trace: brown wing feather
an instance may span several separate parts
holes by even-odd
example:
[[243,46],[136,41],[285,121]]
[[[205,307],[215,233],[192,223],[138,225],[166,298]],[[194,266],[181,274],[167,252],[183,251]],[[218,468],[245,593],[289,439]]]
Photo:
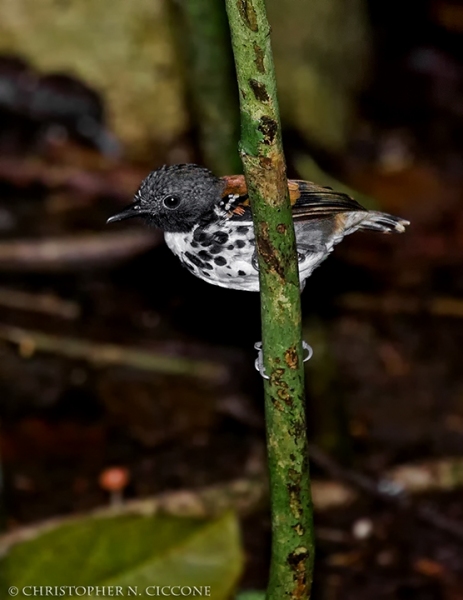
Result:
[[300,195],[293,207],[293,216],[295,220],[302,220],[310,218],[327,216],[343,212],[362,211],[366,210],[360,204],[345,193],[336,192],[329,188],[326,188],[307,181],[297,181]]
[[[332,190],[307,181],[299,180],[289,180],[288,185],[290,200],[293,210],[293,216],[295,220],[303,220],[318,217],[329,216],[341,212],[362,211],[366,210],[359,203],[346,194],[336,192]],[[235,175],[233,176],[222,177],[225,182],[224,195],[236,195],[242,198],[242,199],[232,212],[238,216],[244,215],[244,207],[249,207],[249,200],[247,197],[247,189],[245,179],[243,175]]]

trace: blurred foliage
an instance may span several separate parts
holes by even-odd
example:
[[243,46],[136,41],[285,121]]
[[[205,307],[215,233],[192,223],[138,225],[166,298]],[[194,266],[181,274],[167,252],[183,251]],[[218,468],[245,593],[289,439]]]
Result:
[[183,105],[182,86],[177,67],[165,3],[161,0],[138,0],[132,3],[121,0],[74,0],[70,1],[42,0],[38,3],[34,0],[17,0],[10,2],[2,0],[0,4],[0,52],[19,54],[31,61],[34,66],[43,71],[64,72],[81,78],[103,95],[109,108],[111,125],[118,136],[132,149],[137,148],[141,152],[150,138],[167,143],[175,139],[186,127],[186,113]]
[[267,594],[263,591],[255,590],[246,590],[241,592],[236,596],[236,600],[264,600]]
[[364,81],[368,66],[368,57],[370,49],[370,34],[365,0],[312,0],[308,2],[295,2],[291,0],[267,0],[269,20],[272,25],[272,36],[279,92],[279,99],[283,123],[296,129],[308,140],[328,150],[339,151],[343,148],[349,128],[355,96]]
[[178,44],[183,50],[186,67],[185,77],[194,111],[193,119],[197,127],[202,162],[218,175],[224,175],[241,172],[241,161],[238,153],[239,121],[238,91],[236,85],[233,58],[229,40],[230,35],[224,3],[213,0],[191,0],[179,4],[180,10],[178,15],[181,25],[178,29]]
[[[33,66],[45,72],[64,72],[77,76],[103,95],[109,109],[110,124],[116,134],[127,146],[131,154],[145,158],[151,143],[169,144],[187,130],[188,122],[181,71],[176,59],[177,52],[173,32],[181,34],[181,19],[171,16],[163,0],[139,0],[135,3],[85,0],[42,0],[39,4],[33,0],[0,1],[0,52],[18,54],[31,61]],[[310,3],[291,0],[268,0],[268,7],[280,94],[283,123],[296,129],[309,141],[330,151],[340,151],[346,139],[355,95],[362,83],[368,62],[369,34],[364,0],[314,0]],[[230,116],[234,103],[222,99],[235,92],[231,80],[228,84],[224,78],[233,76],[228,64],[215,71],[213,67],[228,61],[228,49],[217,41],[216,36],[224,31],[220,11],[211,11],[211,20],[203,18],[204,2],[200,5],[188,0],[186,14],[191,26],[196,22],[205,23],[197,38],[187,41],[191,72],[187,78],[195,80],[198,88],[194,94],[197,115],[212,123],[221,117],[233,131],[234,123]],[[208,79],[217,84],[213,97],[219,100],[218,112],[209,102],[198,107],[197,95],[211,94]],[[203,149],[205,157],[216,154],[211,136],[205,136],[203,130]],[[234,133],[225,129],[225,136],[234,139]],[[198,73],[206,76],[198,81]]]
[[140,596],[147,597],[143,592],[146,587],[155,585],[202,586],[211,586],[211,599],[218,600],[229,598],[241,573],[243,559],[237,519],[230,513],[214,521],[180,518],[163,515],[149,517],[130,515],[103,518],[87,517],[62,525],[31,540],[14,545],[7,556],[0,563],[2,597],[6,597],[6,586],[13,584],[20,588],[24,586],[80,586],[137,586]]

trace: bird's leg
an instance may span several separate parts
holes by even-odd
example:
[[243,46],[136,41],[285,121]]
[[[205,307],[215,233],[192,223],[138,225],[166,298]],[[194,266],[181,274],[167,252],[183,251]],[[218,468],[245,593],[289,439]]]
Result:
[[258,262],[257,249],[256,249],[253,254],[251,261],[252,265],[256,271],[259,271],[259,266]]
[[[262,342],[255,342],[254,348],[258,351],[255,361],[255,367],[256,369],[264,379],[269,379],[269,376],[266,374],[263,362],[263,357]],[[302,262],[308,254],[318,250],[312,245],[308,245],[302,246],[298,245],[298,262]],[[313,355],[313,348],[306,342],[302,341],[303,349],[306,353],[305,357],[303,357],[303,362],[307,362]],[[259,269],[257,255],[257,250],[254,251],[252,258],[252,266],[258,271]],[[304,287],[305,281],[301,282],[301,292]],[[303,252],[299,252],[300,249]]]
[[312,348],[308,343],[303,340],[302,343],[303,351],[304,349],[307,353],[305,357],[303,357],[303,361],[304,363],[309,361],[312,358],[313,354],[313,350]]
[[[258,352],[257,358],[255,360],[255,367],[256,369],[264,379],[269,379],[269,376],[266,374],[265,369],[263,362],[263,357],[262,342],[256,342],[254,347]],[[307,354],[303,358],[303,362],[310,360],[313,355],[313,350],[311,346],[307,344],[304,340],[302,343],[303,349]]]
[[258,352],[257,357],[254,364],[256,369],[264,379],[269,379],[269,377],[265,372],[265,368],[263,364],[263,356],[262,343],[261,341],[254,343],[254,347]]

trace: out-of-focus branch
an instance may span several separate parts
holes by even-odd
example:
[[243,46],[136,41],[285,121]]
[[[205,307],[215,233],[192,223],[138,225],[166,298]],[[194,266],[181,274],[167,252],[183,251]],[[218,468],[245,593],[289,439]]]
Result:
[[[310,456],[314,463],[328,472],[330,476],[345,482],[368,494],[404,509],[408,510],[420,520],[451,535],[463,542],[463,524],[439,512],[429,504],[414,504],[406,486],[413,488],[411,484],[411,468],[396,471],[395,477],[384,476],[378,481],[367,475],[352,469],[345,469],[316,446],[310,446]],[[457,467],[461,469],[461,458]],[[404,476],[408,469],[408,477]],[[424,486],[418,491],[424,491]]]
[[37,351],[57,354],[71,359],[84,360],[101,367],[114,366],[123,366],[145,371],[174,375],[190,376],[218,383],[224,383],[229,379],[230,375],[228,368],[221,364],[205,360],[197,360],[181,356],[167,354],[165,350],[158,351],[128,347],[112,344],[99,343],[76,338],[56,335],[0,324],[0,340],[16,344],[24,357],[28,357]]
[[90,266],[98,266],[107,265],[120,260],[128,259],[161,243],[163,238],[161,233],[155,230],[151,231],[131,230],[133,231],[76,234],[57,238],[31,239],[20,239],[0,242],[0,271],[31,271],[52,272],[70,269],[84,269]]
[[[86,515],[75,515],[68,517],[51,519],[47,521],[23,527],[0,537],[0,556],[7,552],[13,545],[36,537],[44,532],[70,522],[89,517],[111,517],[117,514],[133,514],[150,515],[161,513],[185,517],[211,518],[219,515],[228,510],[233,510],[243,517],[256,513],[265,505],[268,495],[268,486],[266,478],[261,472],[255,472],[253,476],[222,483],[194,490],[168,491],[153,497],[127,501],[116,507],[107,506],[98,508]],[[415,464],[408,464],[396,466],[384,474],[384,479],[402,486],[406,492],[412,494],[433,491],[446,491],[463,486],[463,458],[457,457]],[[359,498],[359,493],[351,485],[333,480],[312,480],[312,488],[315,511],[324,511],[348,506]]]
[[463,318],[463,300],[458,298],[448,297],[438,297],[422,298],[393,294],[371,295],[358,293],[344,294],[338,299],[338,304],[343,308],[354,311],[360,311],[389,314],[393,315],[402,314],[429,314],[436,316],[458,318]]
[[49,189],[70,189],[87,196],[111,196],[126,202],[136,190],[140,181],[146,174],[146,170],[138,169],[132,166],[122,165],[113,166],[107,165],[102,168],[94,168],[64,164],[54,164],[41,159],[22,159],[7,157],[1,157],[0,162],[0,179],[20,188],[26,188],[33,185],[42,185]]
[[4,555],[16,544],[33,539],[45,532],[66,524],[75,522],[82,519],[112,517],[119,515],[132,514],[150,516],[159,513],[182,517],[197,518],[209,518],[220,515],[227,511],[232,510],[243,516],[256,511],[265,501],[267,490],[265,478],[253,477],[246,479],[241,479],[215,485],[196,490],[187,490],[168,492],[152,497],[128,501],[115,506],[108,506],[96,509],[84,515],[75,515],[68,517],[60,517],[24,527],[0,537],[0,556]]
[[80,306],[76,303],[70,300],[65,300],[51,293],[40,293],[6,288],[0,288],[0,306],[20,310],[50,315],[69,320],[76,319],[80,314]]

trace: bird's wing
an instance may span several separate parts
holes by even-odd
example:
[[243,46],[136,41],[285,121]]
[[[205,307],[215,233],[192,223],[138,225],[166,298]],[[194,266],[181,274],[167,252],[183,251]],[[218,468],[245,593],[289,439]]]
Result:
[[293,207],[293,218],[296,220],[304,220],[316,217],[322,217],[334,215],[338,213],[365,211],[364,207],[348,195],[340,192],[336,192],[330,188],[320,186],[307,181],[300,181],[292,180],[288,182],[289,187],[294,186],[295,190],[293,194],[295,201],[290,200]]
[[[336,192],[329,188],[323,187],[307,181],[297,180],[288,180],[288,186],[290,199],[294,219],[299,221],[330,216],[343,212],[366,211],[359,203],[346,194]],[[251,220],[251,214],[245,179],[243,175],[225,177],[224,199],[230,199],[230,217],[234,220]]]

